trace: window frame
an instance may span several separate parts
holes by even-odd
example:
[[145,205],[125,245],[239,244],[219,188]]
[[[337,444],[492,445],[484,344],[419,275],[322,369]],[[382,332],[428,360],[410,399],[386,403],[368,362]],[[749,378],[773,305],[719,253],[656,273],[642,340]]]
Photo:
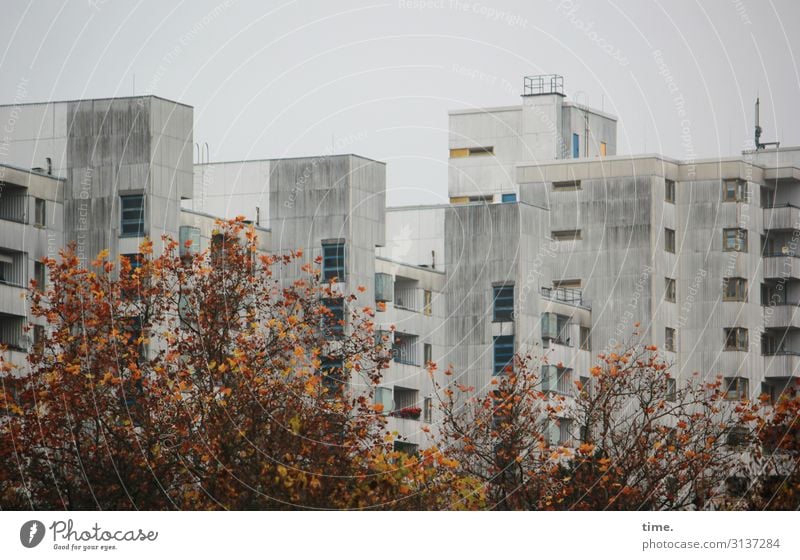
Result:
[[676,303],[677,299],[676,284],[676,280],[672,278],[665,277],[665,287],[664,300],[668,302]]
[[722,182],[722,202],[736,202],[749,203],[749,192],[747,182],[742,179],[739,178],[735,179],[724,179]]
[[34,199],[34,226],[41,228],[46,227],[46,200],[36,197]]
[[[127,195],[120,195],[120,237],[141,237],[145,235],[146,227],[145,198],[145,194],[131,194]],[[126,207],[132,200],[138,200],[140,204],[134,207]],[[129,216],[138,211],[138,217],[134,218]],[[130,226],[134,225],[137,229],[133,230]]]
[[[513,372],[515,351],[515,344],[514,335],[499,335],[493,337],[493,376],[504,375],[510,367]],[[499,361],[504,359],[506,361]]]
[[665,335],[664,350],[672,352],[676,352],[676,342],[677,332],[675,328],[669,327],[665,327]]
[[723,384],[725,395],[725,400],[744,400],[749,398],[749,379],[741,376],[736,376],[732,377],[725,377],[723,380]]
[[676,200],[676,184],[675,180],[667,179],[665,177],[665,202],[675,204]]
[[494,286],[492,293],[493,322],[510,322],[514,320],[514,300],[515,292],[513,284],[507,284]]
[[[748,282],[746,278],[736,277],[725,277],[723,279],[722,300],[728,302],[748,302]],[[728,292],[731,286],[735,287],[733,295]]]
[[322,281],[329,282],[335,279],[336,282],[344,282],[346,275],[346,245],[344,241],[337,241],[333,242],[322,242]]
[[664,251],[672,254],[676,254],[676,248],[677,242],[676,233],[674,229],[669,228],[665,228],[664,247]]
[[[747,328],[739,327],[732,327],[728,328],[724,328],[724,351],[748,351],[749,341],[749,333]],[[732,340],[734,344],[730,344]]]
[[[748,253],[748,229],[738,228],[723,228],[723,252],[737,252]],[[731,245],[729,245],[729,234],[733,233],[735,234],[731,239],[735,242]]]

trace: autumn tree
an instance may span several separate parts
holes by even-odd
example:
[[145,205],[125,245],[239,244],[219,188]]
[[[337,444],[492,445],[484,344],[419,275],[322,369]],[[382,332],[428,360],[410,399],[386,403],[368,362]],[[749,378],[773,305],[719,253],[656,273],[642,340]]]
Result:
[[81,267],[74,250],[63,251],[59,259],[47,259],[50,281],[46,291],[32,290],[31,313],[46,326],[42,343],[31,351],[26,368],[2,362],[2,404],[7,414],[0,422],[0,502],[4,508],[87,509],[144,509],[402,508],[476,507],[459,492],[471,484],[446,468],[452,460],[431,449],[415,458],[393,452],[384,417],[374,408],[372,395],[389,358],[375,349],[372,308],[360,306],[355,295],[338,293],[320,279],[318,263],[306,263],[290,281],[285,280],[298,266],[303,254],[270,255],[257,252],[255,231],[237,220],[220,223],[208,252],[164,238],[164,252],[155,255],[151,242],[144,242],[137,258],[112,262],[104,251],[88,269]]
[[[734,404],[727,401],[720,381],[702,382],[697,375],[685,382],[674,378],[654,347],[629,346],[626,350],[599,356],[599,363],[577,380],[566,380],[567,369],[528,357],[517,359],[515,366],[492,380],[489,388],[481,392],[453,383],[438,387],[443,415],[439,446],[458,459],[464,474],[483,479],[492,507],[516,509],[642,509],[653,510],[715,507],[725,492],[726,479],[744,467],[743,448],[750,444],[749,434]],[[732,446],[732,434],[741,439]]]

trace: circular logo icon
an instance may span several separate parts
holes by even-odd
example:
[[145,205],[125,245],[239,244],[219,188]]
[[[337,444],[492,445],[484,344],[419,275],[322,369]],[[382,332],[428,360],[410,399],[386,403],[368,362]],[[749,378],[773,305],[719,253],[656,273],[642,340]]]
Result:
[[33,548],[40,544],[45,535],[45,526],[41,521],[35,520],[30,520],[22,525],[20,532],[20,540],[23,546],[27,548]]

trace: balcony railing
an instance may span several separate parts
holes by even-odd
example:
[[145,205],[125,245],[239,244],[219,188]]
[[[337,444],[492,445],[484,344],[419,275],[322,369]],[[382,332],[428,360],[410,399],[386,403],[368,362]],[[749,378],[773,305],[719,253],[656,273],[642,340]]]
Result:
[[0,220],[12,221],[22,223],[27,223],[27,212],[28,198],[26,194],[21,194],[5,191],[0,191]]
[[404,286],[395,284],[394,291],[394,302],[395,308],[417,312],[421,311],[421,290],[414,286]]
[[555,288],[541,287],[540,292],[542,296],[548,299],[565,303],[576,306],[583,307],[589,309],[590,307],[589,303],[584,301],[582,297],[582,290],[571,288]]

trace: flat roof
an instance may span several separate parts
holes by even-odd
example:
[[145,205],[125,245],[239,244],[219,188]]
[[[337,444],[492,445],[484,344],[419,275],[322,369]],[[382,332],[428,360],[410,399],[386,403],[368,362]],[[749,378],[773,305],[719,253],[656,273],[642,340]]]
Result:
[[60,100],[42,101],[18,103],[0,103],[0,107],[35,105],[63,104],[70,103],[78,103],[96,101],[102,101],[130,99],[137,99],[152,98],[194,109],[193,106],[159,96],[150,94],[145,95],[120,96],[114,97],[108,97],[90,98],[76,99]]
[[0,167],[2,167],[10,169],[24,173],[28,173],[34,175],[58,181],[65,181],[67,178],[45,173],[47,172],[39,171],[30,168],[26,168],[6,163],[0,162]]
[[202,163],[194,163],[193,167],[220,165],[230,164],[251,163],[266,162],[283,161],[305,159],[330,158],[347,157],[353,157],[381,164],[386,166],[386,162],[378,160],[357,154],[351,153],[345,153],[341,154],[331,154],[319,155],[321,154],[302,156],[282,157],[235,160],[217,161]]

